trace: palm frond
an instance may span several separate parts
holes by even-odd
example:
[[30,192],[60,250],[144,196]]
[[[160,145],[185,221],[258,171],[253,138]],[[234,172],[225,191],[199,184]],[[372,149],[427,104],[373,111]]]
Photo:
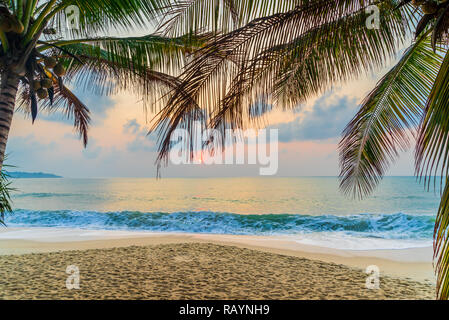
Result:
[[384,13],[379,30],[369,30],[366,26],[366,14],[364,10],[332,22],[321,25],[306,32],[299,37],[288,43],[272,47],[253,58],[232,81],[232,85],[218,106],[211,122],[211,126],[217,128],[222,122],[237,123],[240,128],[245,118],[242,106],[253,105],[260,101],[269,105],[280,105],[285,109],[296,106],[321,93],[330,88],[333,84],[345,82],[356,78],[368,70],[372,70],[380,67],[386,59],[393,56],[406,31],[402,26],[402,15],[389,9],[392,7],[382,7]]
[[435,223],[434,238],[434,248],[435,270],[437,274],[437,296],[442,300],[449,300],[449,240],[448,236],[449,224],[449,180],[446,179],[444,190],[441,199]]
[[179,79],[164,72],[160,72],[148,67],[144,68],[137,63],[133,63],[128,60],[115,55],[110,52],[88,44],[75,44],[73,45],[65,46],[65,49],[74,54],[83,61],[81,63],[67,56],[68,76],[71,80],[70,83],[86,91],[101,95],[110,95],[125,91],[131,92],[142,99],[145,107],[150,106],[152,111],[157,112],[162,106],[169,91],[175,88],[179,83]]
[[448,157],[449,153],[448,141],[449,137],[449,53],[446,52],[445,56],[437,77],[435,79],[429,96],[426,105],[425,114],[420,125],[415,157],[416,161],[416,173],[419,177],[423,177],[426,184],[430,184],[431,176],[435,176],[434,183],[436,182],[437,176],[441,176],[440,183],[442,184],[449,171]]
[[161,25],[157,28],[166,35],[173,36],[180,35],[189,32],[204,31],[205,26],[209,26],[210,31],[217,31],[219,22],[223,30],[231,29],[238,21],[235,10],[235,0],[227,0],[223,1],[211,0],[183,0],[181,1],[174,1],[161,19]]
[[[90,112],[87,106],[70,90],[64,85],[59,82],[55,90],[55,96],[54,100],[53,105],[60,107],[69,119],[72,118],[74,121],[74,126],[76,130],[79,134],[83,141],[84,146],[86,146],[88,141],[88,132],[90,120]],[[50,101],[46,101],[47,107],[52,107]]]
[[209,37],[207,34],[195,36],[189,34],[175,38],[169,38],[154,34],[138,37],[93,37],[82,39],[55,41],[48,41],[48,45],[42,45],[36,49],[44,51],[56,46],[75,55],[78,48],[91,48],[89,55],[100,54],[112,61],[121,65],[130,67],[136,70],[140,69],[144,70],[149,68],[153,70],[163,71],[174,74],[179,73],[184,66],[186,56],[201,46]]
[[[90,121],[90,112],[87,106],[68,88],[63,84],[62,80],[53,76],[54,88],[52,94],[53,98],[41,102],[40,107],[43,110],[47,109],[49,112],[62,111],[68,119],[73,119],[75,128],[83,142],[84,146],[86,146],[88,142],[88,133]],[[22,88],[18,98],[18,110],[21,110],[26,113],[31,113],[31,107],[32,97],[26,89]]]
[[[279,76],[283,77],[286,70],[281,67],[300,66],[303,71],[295,74],[296,78],[304,74],[307,81],[316,76],[312,84],[321,89],[341,75],[341,80],[350,76],[351,71],[365,69],[380,64],[393,54],[408,28],[408,22],[404,22],[404,15],[409,13],[409,7],[391,13],[392,9],[396,6],[396,1],[382,1],[384,14],[395,19],[385,19],[381,25],[383,32],[370,31],[365,25],[366,17],[365,10],[373,1],[327,0],[313,0],[284,13],[257,19],[241,28],[217,38],[196,53],[198,58],[188,65],[182,76],[182,83],[172,95],[166,107],[155,120],[154,128],[161,127],[161,159],[168,155],[163,152],[169,149],[171,133],[176,129],[175,125],[181,125],[188,114],[197,115],[197,109],[203,110],[207,120],[211,117],[225,119],[226,125],[238,126],[244,116],[242,110],[226,106],[246,106],[259,102],[261,94],[265,97],[273,93],[280,92],[282,88],[291,87],[288,83],[276,82]],[[263,59],[258,59],[268,51],[268,57],[277,63],[279,73],[267,72],[263,81],[254,85],[254,69],[269,69]],[[331,67],[338,59],[343,69],[335,72],[335,76],[328,73],[329,81],[320,82],[318,71]],[[286,55],[270,56],[276,50],[269,50],[277,46],[287,46],[286,52],[292,55],[281,64]],[[305,92],[314,90],[304,88],[303,92],[294,92],[294,97],[299,99],[309,97]],[[340,45],[336,39],[338,35],[349,40]],[[328,65],[319,66],[318,59],[324,59]],[[322,51],[320,56],[315,49],[320,43]],[[308,63],[302,63],[303,54],[305,58],[310,57]],[[351,42],[352,36],[362,43]],[[246,102],[240,93],[246,92]],[[342,31],[351,32],[351,36],[345,35]],[[230,110],[227,117],[223,110]],[[224,121],[212,121],[216,124]],[[244,83],[248,84],[245,92]]]
[[[68,86],[72,85],[93,93],[103,95],[111,95],[127,90],[139,96],[145,103],[145,111],[150,102],[155,112],[160,109],[168,92],[180,83],[176,77],[157,70],[165,70],[173,73],[178,72],[184,64],[184,60],[188,54],[203,43],[207,35],[195,36],[188,35],[176,38],[168,38],[157,35],[149,35],[141,37],[126,37],[122,38],[104,37],[69,40],[43,41],[38,48],[39,51],[52,56],[63,62],[67,70],[65,81]],[[55,90],[49,92],[50,99],[41,104],[41,109],[47,109],[51,111],[62,110],[75,120],[75,126],[86,144],[89,119],[88,109],[65,85],[59,86],[59,81],[55,81]],[[32,111],[33,99],[32,88],[22,91],[19,107],[27,112]],[[58,78],[51,71],[39,66],[49,77],[54,79]]]
[[341,171],[340,176],[340,187],[346,193],[360,198],[370,193],[376,186],[390,165],[397,157],[400,150],[407,150],[409,146],[409,130],[413,131],[423,113],[426,99],[431,90],[432,83],[436,79],[441,62],[441,56],[433,52],[429,38],[424,35],[410,47],[406,51],[401,59],[379,82],[375,88],[364,100],[358,113],[345,129],[339,146]]
[[[66,84],[87,92],[102,95],[111,95],[126,91],[130,92],[143,99],[145,108],[149,105],[153,108],[152,111],[157,112],[165,102],[164,98],[170,90],[179,85],[179,80],[173,76],[146,68],[139,67],[139,63],[133,63],[97,46],[85,43],[67,44],[63,45],[64,51],[56,53],[59,58],[64,60],[67,67]],[[66,86],[55,80],[55,89],[52,93],[53,99],[46,100],[41,104],[40,108],[49,112],[62,111],[69,117],[74,119],[74,125],[86,145],[90,118],[88,108]],[[31,93],[23,89],[19,101],[19,108],[27,113],[31,111]],[[53,74],[49,74],[54,79],[58,78]]]
[[57,4],[52,13],[54,17],[52,24],[59,30],[65,30],[66,18],[65,9],[71,6],[76,6],[79,10],[79,28],[69,30],[73,38],[84,36],[91,36],[97,34],[106,34],[112,29],[131,31],[134,30],[149,27],[149,22],[154,21],[157,15],[170,6],[170,0],[100,0],[96,1],[86,0],[64,0]]
[[254,0],[250,1],[244,0],[174,0],[168,10],[165,10],[159,30],[163,31],[165,34],[173,36],[181,35],[190,32],[196,33],[206,31],[216,33],[226,33],[244,25],[250,21],[260,17],[272,15],[277,13],[286,12],[305,2],[301,0],[282,1],[284,0]]

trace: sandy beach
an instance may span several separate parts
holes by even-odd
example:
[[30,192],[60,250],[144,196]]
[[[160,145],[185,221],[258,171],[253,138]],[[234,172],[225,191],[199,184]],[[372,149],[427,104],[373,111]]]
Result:
[[[158,300],[181,300],[185,305],[194,300],[273,300],[449,300],[449,107],[449,0],[353,1],[314,0],[310,1],[245,0],[233,1],[166,0],[162,1],[137,0],[0,0],[0,300]],[[272,318],[275,313],[250,304],[234,313],[230,302],[215,312],[219,317],[261,315]],[[212,310],[201,306],[179,308],[178,317],[211,316]]]
[[[218,235],[180,234],[155,234],[76,230],[34,229],[4,229],[0,233],[0,299],[7,299],[435,299],[430,248],[364,252],[337,250],[296,244],[288,239]],[[367,290],[365,268],[370,265],[377,265],[381,271],[380,289]],[[66,285],[66,268],[71,265],[76,266],[80,273],[80,290],[67,290]]]

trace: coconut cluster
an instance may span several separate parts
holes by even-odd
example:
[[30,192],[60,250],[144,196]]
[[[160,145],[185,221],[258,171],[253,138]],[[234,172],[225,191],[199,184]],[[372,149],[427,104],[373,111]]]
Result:
[[43,78],[42,80],[34,80],[32,84],[33,88],[35,91],[37,96],[41,99],[46,99],[48,96],[48,89],[49,89],[53,87],[53,83],[51,79],[47,78]]
[[[48,90],[53,88],[53,80],[45,76],[39,80],[33,80],[31,84],[30,84],[33,88],[37,96],[41,99],[46,99],[48,96]],[[62,62],[58,62],[55,58],[51,57],[44,57],[44,63],[45,67],[49,69],[53,69],[53,73],[59,77],[65,75],[66,71],[65,67],[63,66]]]
[[49,69],[53,69],[53,71],[56,75],[60,77],[66,74],[66,70],[64,66],[60,61],[58,64],[58,62],[55,58],[51,57],[45,57],[44,59],[44,63],[47,68]]
[[413,5],[416,7],[420,7],[420,8],[424,14],[434,14],[438,11],[439,5],[438,7],[439,4],[447,2],[448,0],[433,1],[419,0],[412,0],[411,3]]

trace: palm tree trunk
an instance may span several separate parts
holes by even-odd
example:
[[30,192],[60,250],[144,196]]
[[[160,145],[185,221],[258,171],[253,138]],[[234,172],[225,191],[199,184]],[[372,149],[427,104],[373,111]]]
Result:
[[12,121],[15,106],[15,102],[18,89],[19,81],[19,76],[9,71],[8,71],[1,74],[0,97],[0,171],[1,171],[3,164],[8,137]]

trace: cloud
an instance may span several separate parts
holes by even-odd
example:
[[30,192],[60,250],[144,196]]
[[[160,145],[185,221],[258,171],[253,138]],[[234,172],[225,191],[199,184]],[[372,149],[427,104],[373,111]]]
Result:
[[333,101],[330,96],[326,95],[316,101],[311,110],[298,115],[293,121],[279,125],[270,127],[279,129],[279,140],[282,142],[318,140],[325,140],[340,137],[341,133],[344,128],[354,115],[357,104],[357,99],[353,98],[349,98],[345,96]]
[[123,132],[125,133],[129,133],[136,134],[141,130],[141,126],[137,121],[136,119],[131,119],[133,120],[128,120],[123,126]]
[[91,112],[92,118],[92,124],[97,125],[107,118],[107,112],[115,107],[115,102],[111,98],[107,96],[97,95],[96,94],[83,92],[79,90],[74,90],[76,94],[84,104],[88,107]]
[[38,137],[33,134],[26,135],[28,136],[11,137],[8,141],[6,153],[7,155],[7,159],[6,163],[14,166],[20,169],[24,168],[31,169],[31,171],[39,171],[46,170],[46,166],[40,166],[37,164],[43,156],[51,158],[56,152],[57,154],[58,147],[57,143],[53,142],[47,143],[42,142]]
[[[81,90],[74,90],[74,92],[78,97],[87,107],[91,112],[91,125],[98,125],[102,123],[107,117],[107,111],[114,108],[115,104],[113,100],[106,96],[94,95],[96,94],[82,92]],[[64,107],[60,107],[53,111],[49,112],[43,109],[38,115],[37,121],[42,120],[61,123],[73,126],[74,121],[72,117],[68,117],[63,108]]]
[[134,135],[136,137],[131,142],[127,143],[127,150],[134,153],[137,152],[153,152],[157,151],[156,139],[154,134],[148,136],[148,130],[140,125],[137,121],[137,119],[133,119],[126,122],[123,126],[123,133]]
[[24,157],[29,157],[37,153],[54,149],[56,147],[56,143],[52,142],[48,144],[42,143],[38,140],[34,134],[30,134],[30,135],[22,137],[11,137],[8,142],[7,149],[7,153],[12,156],[21,158]]

